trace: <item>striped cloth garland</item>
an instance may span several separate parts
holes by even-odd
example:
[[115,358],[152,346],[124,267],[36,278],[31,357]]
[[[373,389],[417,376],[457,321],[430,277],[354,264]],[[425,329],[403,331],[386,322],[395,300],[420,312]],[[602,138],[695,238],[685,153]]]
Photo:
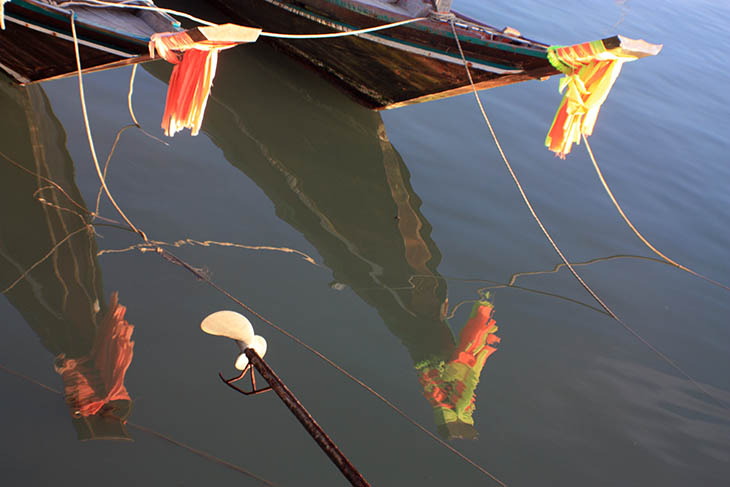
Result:
[[545,145],[558,156],[564,159],[571,149],[572,143],[580,143],[581,135],[591,135],[601,106],[606,99],[625,62],[639,58],[625,52],[620,48],[607,50],[601,40],[576,45],[560,47],[555,46],[548,48],[548,59],[553,66],[566,75],[560,82],[559,91],[565,93],[546,138]]
[[262,30],[231,24],[201,27],[186,31],[173,33],[158,33],[151,36],[149,43],[150,56],[154,58],[155,53],[169,62],[175,64],[169,83],[162,125],[165,135],[171,136],[185,128],[191,128],[191,135],[198,135],[202,123],[205,109],[216,70],[218,54],[221,50],[233,47],[241,43],[255,41]]

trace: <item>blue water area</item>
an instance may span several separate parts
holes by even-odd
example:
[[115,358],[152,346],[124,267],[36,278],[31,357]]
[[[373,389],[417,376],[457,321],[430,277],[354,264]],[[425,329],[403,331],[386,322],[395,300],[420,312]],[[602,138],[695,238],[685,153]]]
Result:
[[[127,102],[130,67],[84,76],[92,133],[102,167],[113,147],[106,175],[109,189],[130,220],[155,242],[143,246],[103,195],[92,227],[88,213],[96,211],[99,185],[81,115],[77,79],[58,80],[22,90],[1,82],[0,179],[0,315],[4,324],[0,348],[0,473],[3,485],[345,485],[345,480],[272,392],[246,398],[223,385],[216,375],[233,376],[238,347],[229,340],[205,335],[198,325],[207,314],[227,308],[245,313],[268,342],[266,360],[373,486],[499,485],[486,471],[505,485],[616,486],[726,486],[730,481],[730,291],[660,261],[626,226],[600,184],[583,143],[562,161],[544,148],[544,139],[560,100],[557,77],[482,92],[480,96],[507,157],[543,223],[582,278],[624,323],[611,319],[563,266],[523,203],[471,94],[379,113],[366,110],[314,72],[261,42],[223,52],[200,136],[165,138],[159,126],[171,67],[157,61],[137,70],[133,96],[134,114],[152,138],[130,124]],[[598,118],[590,144],[609,185],[635,226],[665,255],[711,279],[730,286],[730,141],[729,56],[724,48],[730,5],[714,1],[491,2],[456,0],[453,8],[498,27],[511,26],[527,37],[564,45],[620,34],[664,45],[659,55],[626,64]],[[372,388],[433,435],[429,435],[286,334],[294,336]],[[439,407],[433,384],[463,403],[459,422]],[[481,367],[462,365],[488,347],[496,349]],[[161,254],[154,249],[167,249],[196,272]],[[449,450],[444,443],[463,453],[484,472]],[[464,385],[476,386],[472,406]],[[248,307],[227,298],[210,281]],[[217,14],[198,4],[197,14]]]

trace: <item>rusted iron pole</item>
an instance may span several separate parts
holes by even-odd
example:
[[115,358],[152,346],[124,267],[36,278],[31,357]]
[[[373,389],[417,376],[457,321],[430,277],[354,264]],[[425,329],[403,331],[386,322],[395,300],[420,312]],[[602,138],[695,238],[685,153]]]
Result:
[[354,487],[365,487],[370,485],[344,455],[304,407],[268,365],[256,352],[253,348],[246,348],[244,352],[253,366],[267,382],[326,454]]

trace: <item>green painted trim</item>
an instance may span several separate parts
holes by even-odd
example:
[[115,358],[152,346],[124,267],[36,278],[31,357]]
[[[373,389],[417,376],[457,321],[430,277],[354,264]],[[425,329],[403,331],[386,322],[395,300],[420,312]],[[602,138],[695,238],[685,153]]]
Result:
[[[469,37],[467,42],[487,47],[543,59],[547,59],[547,51],[536,48],[523,48],[503,43],[492,41],[486,41],[479,39]],[[357,8],[351,4],[341,0],[324,0],[327,2],[358,13],[365,14],[371,17],[386,21],[387,24],[401,20],[383,15],[373,15],[372,11],[365,8]],[[446,38],[450,38],[450,36],[445,34],[440,30],[416,24],[409,24],[408,27],[426,32]],[[460,41],[468,38],[460,37]],[[332,22],[336,22],[328,18]]]
[[[393,42],[428,51],[449,57],[461,62],[460,56],[444,51],[437,50],[423,45],[397,39],[380,34],[370,33],[369,35]],[[314,17],[350,30],[357,30],[355,27],[317,14],[287,3],[287,7],[298,11],[307,16]],[[467,61],[474,63],[486,65],[502,69],[512,70],[519,69],[514,66],[495,63],[467,57]],[[391,23],[399,21],[400,19],[386,17],[385,15],[376,17],[387,22],[385,23]],[[340,0],[325,0],[334,3],[340,3]]]

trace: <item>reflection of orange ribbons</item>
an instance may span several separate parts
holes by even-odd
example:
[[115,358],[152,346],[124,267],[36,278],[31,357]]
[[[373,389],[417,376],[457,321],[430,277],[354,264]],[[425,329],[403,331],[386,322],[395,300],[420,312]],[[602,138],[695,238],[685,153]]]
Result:
[[591,135],[601,106],[607,97],[619,73],[624,62],[637,59],[637,57],[623,52],[619,49],[607,50],[601,40],[587,43],[565,47],[550,47],[548,51],[548,59],[555,68],[567,75],[560,82],[560,91],[565,93],[544,144],[563,159],[570,151],[573,143],[579,143],[581,135]]
[[124,384],[125,374],[132,361],[134,343],[130,339],[134,328],[124,318],[126,307],[119,304],[117,293],[113,293],[111,298],[108,312],[98,327],[91,351],[88,355],[77,359],[67,359],[62,354],[57,360],[56,371],[62,376],[66,400],[76,416],[91,416],[97,414],[106,404],[116,400],[131,400]]
[[[153,34],[149,41],[150,56],[154,57],[155,53],[175,65],[170,79],[162,125],[166,135],[171,136],[184,128],[191,128],[191,135],[197,135],[201,127],[205,109],[216,70],[219,51],[232,47],[243,42],[254,42],[261,30],[229,24],[218,26],[200,27],[183,32]],[[176,52],[182,52],[181,60]]]
[[434,408],[437,424],[445,424],[459,421],[473,426],[472,415],[474,411],[475,392],[483,368],[488,357],[496,351],[495,345],[501,341],[495,334],[498,328],[492,318],[494,307],[489,301],[484,300],[475,303],[471,315],[461,332],[458,345],[447,363],[441,362],[438,366],[424,365],[421,369],[420,381],[426,397]]

